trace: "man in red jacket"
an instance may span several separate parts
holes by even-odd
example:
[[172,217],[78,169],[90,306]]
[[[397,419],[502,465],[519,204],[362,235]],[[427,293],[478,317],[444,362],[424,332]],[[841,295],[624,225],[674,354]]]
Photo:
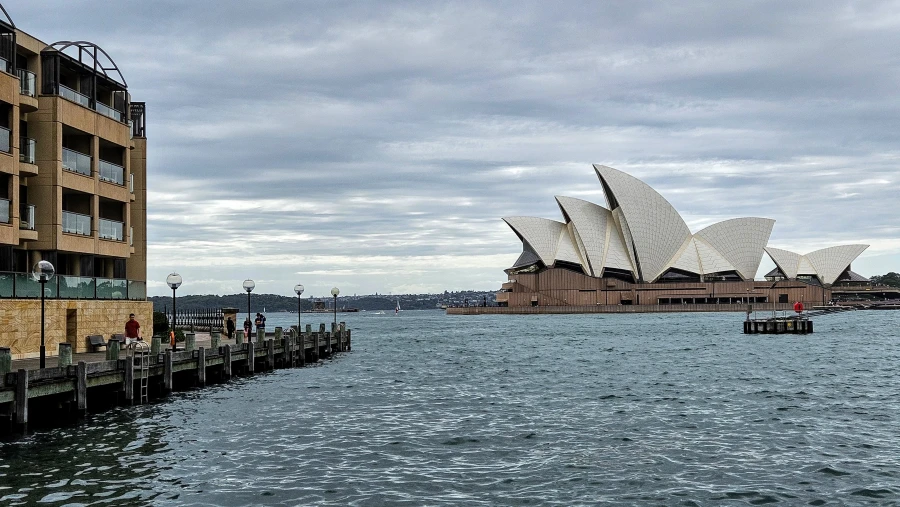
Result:
[[128,320],[125,325],[125,332],[126,344],[130,344],[134,341],[142,339],[141,336],[140,325],[135,318],[135,314],[131,313]]

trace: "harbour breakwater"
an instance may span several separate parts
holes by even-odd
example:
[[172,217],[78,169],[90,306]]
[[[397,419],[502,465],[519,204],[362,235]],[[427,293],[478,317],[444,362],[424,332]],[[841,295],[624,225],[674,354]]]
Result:
[[77,418],[90,411],[96,411],[123,404],[129,405],[147,403],[152,399],[163,397],[174,391],[202,387],[210,383],[225,382],[235,376],[251,375],[279,368],[301,367],[337,353],[351,350],[351,332],[342,321],[327,332],[325,324],[320,324],[318,332],[314,332],[308,323],[304,332],[299,332],[294,325],[285,333],[281,327],[276,327],[273,333],[258,332],[255,341],[244,342],[243,331],[238,331],[234,344],[222,344],[220,333],[210,333],[210,347],[195,347],[195,334],[188,333],[180,351],[164,350],[161,337],[154,337],[149,345],[142,342],[119,353],[119,342],[111,339],[106,360],[78,360],[80,356],[96,356],[96,354],[76,354],[74,361],[70,349],[58,357],[59,366],[51,368],[17,367],[26,365],[24,361],[9,361],[8,348],[6,357],[0,358],[0,420],[8,423],[0,425],[0,432],[27,430],[28,424],[43,425],[72,417]]

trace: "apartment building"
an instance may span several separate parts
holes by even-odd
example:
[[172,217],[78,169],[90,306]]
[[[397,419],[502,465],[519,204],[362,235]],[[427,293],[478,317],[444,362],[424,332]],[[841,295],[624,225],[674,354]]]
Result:
[[[0,347],[11,347],[14,357],[27,357],[36,353],[33,309],[42,288],[29,274],[37,261],[49,260],[58,274],[46,285],[48,335],[53,328],[55,340],[72,342],[77,352],[85,349],[85,335],[120,333],[129,312],[135,312],[150,327],[152,309],[146,301],[146,104],[132,101],[123,72],[100,46],[86,41],[45,43],[18,28],[0,4],[0,241],[0,333]],[[47,353],[55,353],[56,346],[48,342]]]

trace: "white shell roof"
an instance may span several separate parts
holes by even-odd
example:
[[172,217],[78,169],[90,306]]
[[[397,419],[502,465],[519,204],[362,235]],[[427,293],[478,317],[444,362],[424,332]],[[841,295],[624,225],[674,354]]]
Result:
[[800,259],[800,254],[786,250],[769,247],[765,247],[765,250],[787,278],[796,278],[798,272]]
[[734,271],[746,280],[753,280],[765,250],[788,278],[796,278],[798,274],[816,275],[826,284],[831,284],[868,245],[843,245],[815,251],[805,255],[766,246],[775,220],[753,217],[726,220],[709,226],[693,234],[670,203],[645,183],[627,174],[607,166],[593,165],[611,209],[577,198],[557,196],[556,200],[567,223],[535,217],[508,217],[504,219],[523,242],[523,250],[534,253],[520,258],[522,262],[538,257],[548,267],[562,261],[580,265],[585,274],[602,277],[606,268],[628,271],[647,282],[655,281],[670,268],[702,275]]
[[765,250],[787,278],[796,278],[798,274],[815,275],[825,284],[832,284],[869,245],[852,244],[850,245],[840,245],[817,250],[804,255],[789,251],[766,246]]
[[647,184],[630,175],[609,167],[594,164],[595,170],[613,196],[607,196],[609,202],[617,202],[623,213],[633,240],[635,252],[644,281],[654,281],[662,274],[672,259],[691,236],[691,232],[681,217],[669,202]]
[[603,266],[603,260],[605,253],[606,240],[608,224],[611,220],[611,214],[609,210],[591,202],[571,197],[557,196],[556,200],[562,211],[571,221],[584,248],[587,263],[593,276],[599,276]]
[[547,219],[535,217],[514,216],[502,218],[523,241],[528,243],[534,252],[538,254],[545,265],[552,266],[556,257],[561,232],[566,229],[565,224]]
[[856,244],[849,245],[840,245],[814,251],[807,254],[805,256],[816,270],[821,281],[826,284],[832,284],[841,274],[862,252],[868,248],[868,245]]
[[701,238],[724,257],[744,279],[754,279],[762,258],[763,250],[767,243],[775,222],[774,220],[764,218],[748,217],[727,220],[713,224],[696,233],[695,237]]

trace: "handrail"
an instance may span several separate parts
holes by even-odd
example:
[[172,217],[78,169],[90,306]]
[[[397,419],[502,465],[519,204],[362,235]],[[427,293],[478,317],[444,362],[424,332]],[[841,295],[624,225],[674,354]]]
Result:
[[91,98],[73,89],[67,87],[59,83],[60,96],[67,99],[84,106],[90,108]]
[[87,176],[91,176],[91,156],[65,147],[62,150],[62,165],[63,169],[75,172]]

